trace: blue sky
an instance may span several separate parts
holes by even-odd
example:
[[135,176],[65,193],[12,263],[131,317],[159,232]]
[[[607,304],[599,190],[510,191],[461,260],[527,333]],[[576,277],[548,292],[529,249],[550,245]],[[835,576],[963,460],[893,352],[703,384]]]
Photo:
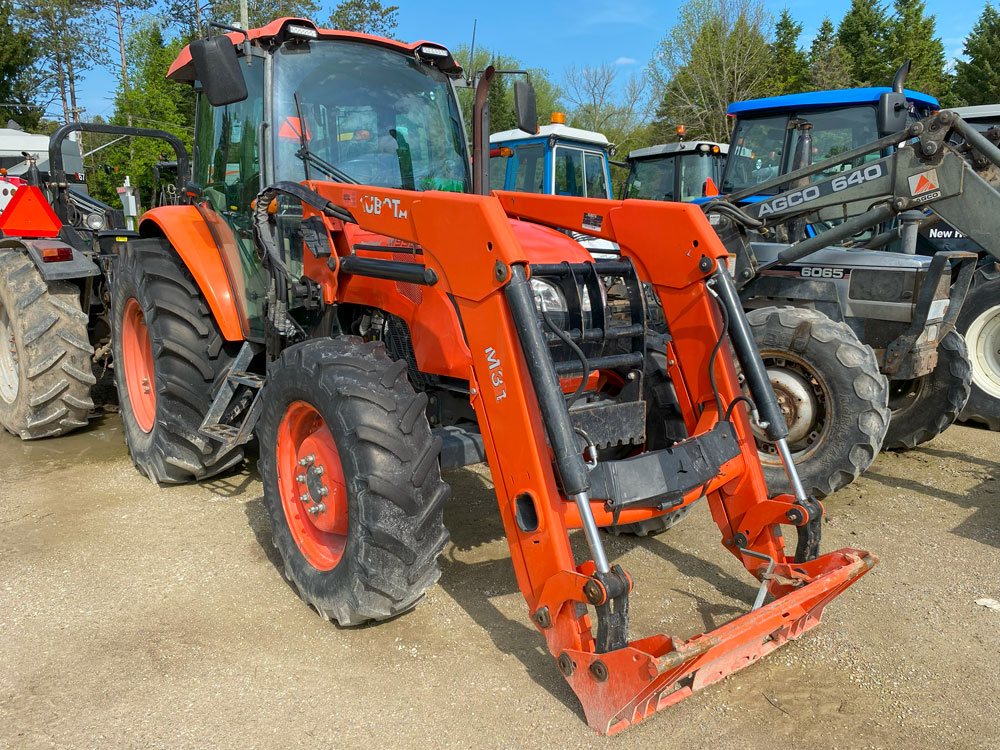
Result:
[[[398,36],[405,40],[431,39],[451,47],[470,42],[474,18],[478,18],[477,47],[484,46],[519,57],[526,66],[548,68],[558,82],[566,66],[608,62],[617,63],[624,73],[641,71],[674,19],[680,3],[644,0],[558,0],[554,2],[529,2],[525,0],[509,0],[499,5],[458,4],[393,0],[400,6]],[[926,0],[927,13],[936,15],[938,35],[942,38],[949,60],[961,52],[963,40],[979,17],[985,0]],[[807,46],[826,13],[836,25],[851,3],[847,0],[833,0],[819,4],[813,0],[788,0],[777,2],[765,0],[766,7],[775,15],[786,6],[805,27],[801,42]],[[89,71],[78,95],[88,119],[99,114],[110,115],[115,84],[111,71]]]

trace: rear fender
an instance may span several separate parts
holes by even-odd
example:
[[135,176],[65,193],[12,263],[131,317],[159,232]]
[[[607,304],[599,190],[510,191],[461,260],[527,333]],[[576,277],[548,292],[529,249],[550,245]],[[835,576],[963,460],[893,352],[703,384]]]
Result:
[[[0,241],[0,252],[17,251],[25,253],[35,264],[44,281],[48,281],[81,279],[100,275],[100,269],[93,261],[74,247],[59,240],[18,238],[7,238]],[[53,249],[69,250],[73,256],[68,260],[55,262],[45,262],[41,251]]]
[[196,206],[188,205],[155,207],[144,214],[139,225],[140,235],[144,238],[162,236],[168,240],[194,278],[224,336],[227,341],[242,341],[249,337],[249,327],[241,294],[243,282],[241,269],[227,262],[226,256],[203,215]]

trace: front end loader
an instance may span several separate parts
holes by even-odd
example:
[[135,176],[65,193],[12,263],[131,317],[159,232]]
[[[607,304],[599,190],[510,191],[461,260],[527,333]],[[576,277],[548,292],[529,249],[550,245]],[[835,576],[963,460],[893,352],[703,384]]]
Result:
[[[386,619],[411,610],[440,575],[436,559],[448,540],[441,509],[449,494],[439,468],[488,460],[518,582],[532,618],[595,730],[614,733],[748,665],[818,624],[823,608],[877,562],[871,554],[854,548],[819,554],[822,505],[803,490],[791,459],[786,463],[792,494],[768,495],[751,430],[751,413],[788,460],[785,427],[725,265],[726,250],[697,206],[488,192],[484,115],[491,70],[476,85],[475,156],[472,171],[454,89],[462,73],[446,48],[321,29],[302,19],[282,19],[262,28],[194,41],[175,62],[169,77],[200,85],[192,205],[153,209],[140,222],[142,252],[119,251],[114,274],[115,304],[128,324],[127,299],[137,303],[127,330],[152,397],[138,377],[125,384],[123,419],[139,422],[143,407],[155,430],[164,397],[187,393],[192,415],[204,406],[204,393],[185,388],[175,361],[187,359],[190,341],[177,341],[155,320],[182,318],[204,335],[204,376],[215,378],[199,432],[208,452],[229,453],[257,434],[265,502],[287,578],[320,615],[346,626]],[[760,593],[743,617],[694,639],[660,634],[633,640],[629,630],[630,574],[606,555],[600,527],[632,528],[681,514],[705,498],[727,548],[759,583]],[[140,281],[167,273],[166,258],[179,259],[190,299],[161,299]],[[620,257],[598,262],[566,230],[618,244]],[[654,340],[647,328],[645,284],[658,298],[668,326]],[[533,94],[518,81],[519,123],[533,131]],[[571,529],[582,529],[590,559],[579,559],[569,543]],[[733,359],[738,359],[753,398],[743,396]],[[795,527],[794,552],[787,552],[782,526]]]
[[[134,234],[122,233],[98,243],[98,260],[108,285],[116,377],[127,444],[138,469],[156,481],[178,481],[222,470],[240,461],[242,445],[257,435],[266,508],[287,578],[319,615],[347,626],[395,617],[415,607],[440,575],[437,559],[448,539],[441,510],[450,493],[440,469],[488,460],[516,576],[530,615],[595,731],[612,734],[753,663],[818,624],[825,606],[876,564],[874,555],[854,548],[819,554],[823,506],[804,490],[789,453],[784,422],[725,264],[727,252],[701,211],[692,205],[488,192],[486,106],[491,69],[476,84],[475,157],[472,170],[455,89],[462,72],[446,48],[318,28],[305,19],[280,19],[264,27],[191,42],[168,75],[198,88],[193,178],[177,203],[148,210]],[[722,543],[760,585],[742,617],[691,639],[663,633],[634,639],[628,624],[632,577],[605,552],[600,527],[640,533],[667,526],[704,498],[718,526]],[[755,445],[751,423],[764,430],[784,460],[791,494],[769,494]],[[619,246],[619,257],[599,261],[566,232],[581,233]],[[516,83],[519,127],[535,131],[533,92]],[[647,327],[646,299],[652,293],[666,321],[654,334]],[[580,529],[588,554],[574,553],[570,532]]]

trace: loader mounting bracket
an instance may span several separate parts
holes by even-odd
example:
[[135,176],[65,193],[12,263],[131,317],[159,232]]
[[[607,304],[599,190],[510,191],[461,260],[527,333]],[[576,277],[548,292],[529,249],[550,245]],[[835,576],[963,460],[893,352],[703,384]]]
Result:
[[[607,573],[595,572],[593,578],[600,582],[604,592],[603,602],[595,605],[597,614],[596,653],[606,653],[626,647],[628,643],[629,605],[629,594],[631,587],[631,580],[620,565],[614,565]],[[596,680],[601,681],[601,668],[597,666],[601,662],[596,662],[590,666]],[[608,674],[605,666],[602,679],[607,679]],[[591,590],[588,586],[585,590],[589,594]]]
[[[808,512],[808,518],[804,520],[788,518],[794,523],[798,523],[797,528],[798,538],[794,562],[802,563],[814,560],[818,557],[821,537],[821,527],[823,512],[823,507],[814,497],[810,496],[797,504]],[[797,508],[788,512],[790,513],[797,512]]]
[[660,450],[647,452],[631,458],[600,462],[590,473],[591,497],[605,500],[608,511],[617,512],[627,507],[644,506],[666,508],[676,504],[689,492],[705,484],[716,476],[721,465],[739,455],[740,447],[731,423],[721,421],[706,433]]

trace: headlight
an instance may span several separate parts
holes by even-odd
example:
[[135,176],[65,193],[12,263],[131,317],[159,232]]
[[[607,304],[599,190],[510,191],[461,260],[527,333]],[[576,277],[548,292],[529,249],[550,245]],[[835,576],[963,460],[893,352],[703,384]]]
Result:
[[540,279],[532,278],[530,282],[533,294],[539,309],[548,312],[567,312],[568,310],[565,299],[561,291],[554,285],[546,281]]
[[85,219],[85,223],[88,228],[94,231],[104,228],[105,219],[102,213],[94,212],[87,215]]

